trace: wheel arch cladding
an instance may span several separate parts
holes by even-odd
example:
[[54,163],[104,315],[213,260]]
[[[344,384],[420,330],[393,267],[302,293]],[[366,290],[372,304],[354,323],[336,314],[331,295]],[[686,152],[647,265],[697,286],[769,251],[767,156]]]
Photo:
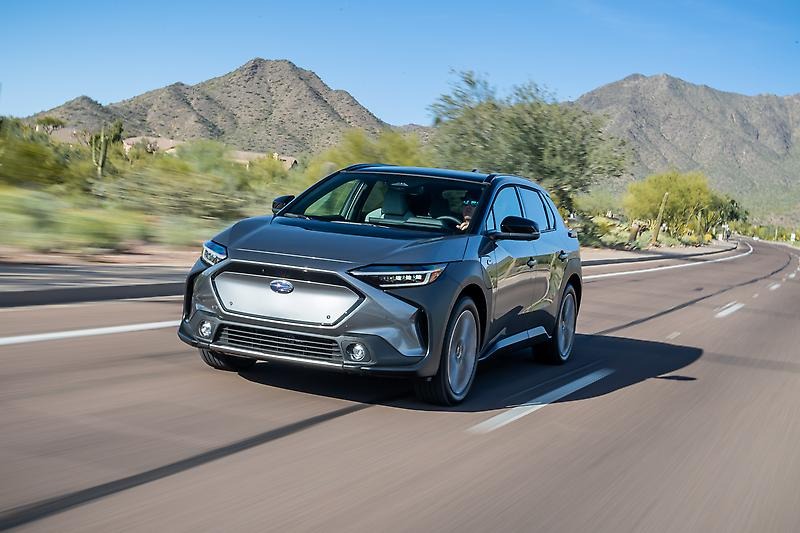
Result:
[[456,303],[461,297],[466,296],[472,299],[478,311],[480,327],[480,343],[482,343],[485,337],[487,324],[487,303],[485,295],[482,289],[477,285],[473,283],[470,283],[463,288],[456,299]]
[[575,291],[577,300],[577,306],[579,309],[580,305],[582,296],[582,286],[580,278],[575,272],[569,278],[566,285],[571,285]]

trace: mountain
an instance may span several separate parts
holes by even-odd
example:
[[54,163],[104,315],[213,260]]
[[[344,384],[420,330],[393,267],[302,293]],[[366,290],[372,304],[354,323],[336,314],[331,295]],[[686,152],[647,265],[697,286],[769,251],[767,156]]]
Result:
[[716,90],[704,85],[697,85],[666,75],[645,76],[636,74],[586,93],[577,100],[576,104],[590,111],[608,116],[607,132],[626,140],[632,150],[632,179],[673,168],[683,171],[698,170],[705,172],[714,187],[739,199],[755,215],[765,221],[779,222],[800,221],[800,94],[785,97],[770,95],[749,96]]
[[[771,95],[748,96],[717,90],[663,74],[652,76],[636,74],[586,93],[573,104],[608,117],[607,132],[626,140],[632,152],[631,173],[608,187],[621,191],[628,181],[670,169],[704,171],[714,187],[739,199],[757,218],[766,222],[800,222],[800,94],[782,97]],[[85,95],[38,115],[54,115],[64,120],[71,128],[97,131],[102,124],[122,118],[127,136],[146,135],[182,140],[211,137],[242,150],[275,151],[289,155],[318,152],[335,144],[346,129],[359,128],[374,133],[388,126],[344,91],[330,89],[314,72],[300,68],[289,61],[254,59],[230,73],[193,85],[177,83],[116,103],[103,106]],[[410,124],[397,129],[418,134],[427,143],[434,128]]]
[[294,155],[318,151],[334,145],[345,130],[357,127],[374,133],[387,126],[345,91],[330,89],[314,72],[302,69],[287,60],[267,60],[256,58],[230,73],[193,85],[177,83],[119,102],[104,106],[86,96],[82,96],[53,109],[37,114],[57,116],[76,129],[98,130],[102,124],[122,119],[126,135],[149,135],[184,140],[203,138],[212,138],[244,150],[271,151]]

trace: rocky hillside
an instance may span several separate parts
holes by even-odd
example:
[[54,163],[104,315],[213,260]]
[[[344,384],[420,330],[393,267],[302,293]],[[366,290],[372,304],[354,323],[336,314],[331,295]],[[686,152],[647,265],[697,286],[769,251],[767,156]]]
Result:
[[626,140],[632,149],[634,178],[640,178],[650,173],[675,168],[683,171],[700,170],[706,172],[716,187],[741,199],[755,214],[776,221],[800,220],[800,94],[784,97],[769,95],[748,96],[715,90],[707,86],[693,84],[667,75],[645,76],[636,74],[587,93],[577,100],[577,104],[588,110],[607,115],[609,120],[607,128],[610,133]]
[[43,113],[62,118],[70,127],[97,131],[102,123],[122,118],[126,135],[149,135],[185,140],[200,138],[213,138],[244,150],[271,151],[294,155],[318,151],[333,145],[347,128],[360,128],[374,133],[386,125],[360,104],[347,91],[330,89],[316,74],[284,60],[271,61],[256,58],[230,73],[193,85],[178,83],[148,92],[130,99],[104,106],[84,95]]
[[[800,94],[784,97],[770,95],[748,96],[720,91],[666,75],[644,76],[636,74],[586,93],[574,103],[590,111],[608,116],[608,132],[628,141],[633,159],[629,180],[673,168],[684,171],[701,170],[708,174],[714,186],[737,197],[763,221],[800,222]],[[284,60],[274,61],[255,59],[228,74],[193,85],[178,83],[105,106],[83,95],[43,114],[58,116],[75,129],[97,130],[103,124],[122,118],[127,135],[149,135],[181,140],[211,137],[243,150],[274,151],[290,155],[316,152],[334,145],[345,129],[360,128],[374,133],[387,126],[345,91],[330,89],[316,74]],[[398,129],[419,134],[425,143],[434,129],[410,124]],[[625,180],[613,183],[611,187],[621,191]]]

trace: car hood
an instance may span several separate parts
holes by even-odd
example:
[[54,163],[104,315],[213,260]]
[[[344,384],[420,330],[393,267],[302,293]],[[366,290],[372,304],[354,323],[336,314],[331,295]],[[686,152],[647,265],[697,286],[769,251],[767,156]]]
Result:
[[463,259],[467,242],[466,235],[447,235],[358,224],[339,223],[281,217],[263,217],[243,221],[230,228],[227,239],[230,258],[269,262],[279,262],[301,266],[327,263],[350,264],[354,267],[372,264],[420,264],[449,262]]

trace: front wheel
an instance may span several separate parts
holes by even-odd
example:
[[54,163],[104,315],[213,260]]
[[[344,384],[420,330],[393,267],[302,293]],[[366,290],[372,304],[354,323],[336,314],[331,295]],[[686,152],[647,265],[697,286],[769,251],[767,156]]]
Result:
[[542,347],[543,355],[547,362],[558,364],[563,364],[567,362],[573,349],[575,337],[578,309],[576,293],[572,285],[567,285],[562,296],[556,321],[553,333],[551,337]]
[[457,303],[448,321],[438,371],[433,377],[427,380],[420,380],[415,383],[415,392],[421,400],[431,403],[449,406],[460,403],[467,395],[475,378],[480,342],[480,332],[477,308],[471,298],[463,297]]
[[199,351],[204,362],[215,369],[236,372],[246,370],[255,365],[256,360],[247,358],[237,357],[206,349],[200,348]]

